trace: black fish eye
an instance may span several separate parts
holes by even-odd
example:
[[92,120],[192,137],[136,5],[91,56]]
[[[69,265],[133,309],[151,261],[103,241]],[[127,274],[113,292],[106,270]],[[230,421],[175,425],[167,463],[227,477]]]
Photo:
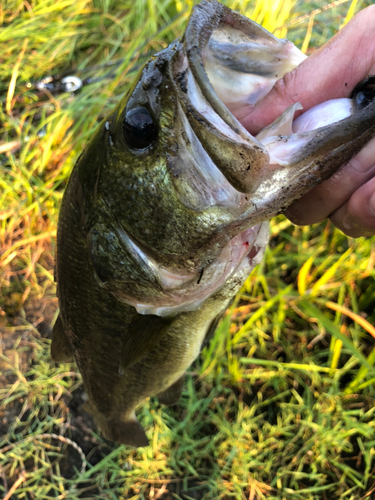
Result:
[[137,107],[126,113],[123,123],[123,132],[125,140],[132,148],[139,149],[143,149],[151,145],[157,139],[157,126],[147,108],[141,107]]

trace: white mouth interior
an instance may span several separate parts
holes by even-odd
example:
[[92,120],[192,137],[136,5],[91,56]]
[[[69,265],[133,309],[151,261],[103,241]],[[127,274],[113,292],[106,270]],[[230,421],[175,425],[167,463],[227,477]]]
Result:
[[[300,64],[307,57],[289,41],[276,40],[272,38],[252,38],[237,29],[225,25],[214,29],[210,39],[203,52],[202,58],[206,73],[216,93],[228,109],[236,115],[241,115],[241,110],[246,109],[250,112],[251,108],[271,90],[276,81]],[[344,119],[353,114],[353,101],[347,98],[328,100],[312,108],[294,120],[294,113],[303,107],[297,102],[288,108],[279,119],[258,134],[255,139],[261,142],[270,155],[270,166],[282,166],[286,167],[291,164],[298,154],[299,150],[311,140],[314,134],[305,134]]]
[[268,93],[276,81],[301,63],[307,57],[290,42],[275,40],[274,37],[253,38],[239,30],[223,24],[214,30],[202,54],[202,58],[206,73],[217,94],[227,107],[234,114],[246,105],[253,105]]

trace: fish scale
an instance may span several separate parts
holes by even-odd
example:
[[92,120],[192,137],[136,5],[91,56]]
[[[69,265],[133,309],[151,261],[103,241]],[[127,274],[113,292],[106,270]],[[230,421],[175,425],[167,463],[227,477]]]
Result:
[[135,409],[146,397],[155,396],[164,404],[176,404],[182,389],[184,373],[199,354],[202,344],[256,264],[260,262],[269,238],[267,221],[342,166],[375,135],[375,101],[369,98],[346,102],[344,115],[335,111],[340,103],[330,104],[330,123],[299,133],[293,132],[292,121],[297,104],[290,107],[257,138],[249,135],[232,113],[268,92],[276,80],[304,60],[305,56],[287,40],[279,40],[255,23],[213,0],[203,2],[194,8],[183,37],[149,60],[124,98],[103,121],[75,165],[62,201],[57,232],[56,274],[60,314],[53,331],[51,351],[53,359],[60,361],[74,355],[89,398],[88,406],[105,438],[134,446],[145,446],[149,440],[135,416]]

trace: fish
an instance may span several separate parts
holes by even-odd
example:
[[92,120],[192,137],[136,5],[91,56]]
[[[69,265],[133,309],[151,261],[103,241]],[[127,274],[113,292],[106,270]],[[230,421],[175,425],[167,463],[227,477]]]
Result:
[[364,146],[375,134],[375,104],[367,99],[351,99],[327,104],[330,119],[319,122],[320,112],[310,111],[308,119],[293,119],[299,103],[293,105],[255,138],[234,117],[243,106],[251,106],[268,93],[276,81],[306,58],[289,40],[280,40],[254,22],[214,0],[204,0],[193,8],[184,35],[148,60],[127,93],[99,126],[73,168],[59,211],[55,273],[60,312],[52,332],[51,357],[59,363],[75,357],[88,397],[88,407],[105,439],[136,447],[147,446],[148,439],[134,411],[148,397],[155,396],[162,405],[177,404],[182,391],[186,371],[199,354],[203,343],[213,330],[251,271],[261,260],[269,238],[268,221],[317,184],[330,176]]

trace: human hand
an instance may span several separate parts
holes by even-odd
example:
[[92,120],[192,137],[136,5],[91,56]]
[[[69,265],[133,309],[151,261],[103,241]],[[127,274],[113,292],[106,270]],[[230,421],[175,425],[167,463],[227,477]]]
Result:
[[[349,97],[355,86],[369,75],[375,75],[375,4],[358,13],[339,33],[291,72],[278,81],[270,92],[253,108],[243,108],[236,116],[253,135],[277,118],[289,105],[299,101],[304,109],[296,113],[295,117],[314,106],[330,99]],[[287,209],[286,216],[295,224],[302,225],[315,223],[329,217],[333,224],[349,236],[356,237],[375,234],[375,138],[368,143],[364,149],[330,178],[312,190]]]

